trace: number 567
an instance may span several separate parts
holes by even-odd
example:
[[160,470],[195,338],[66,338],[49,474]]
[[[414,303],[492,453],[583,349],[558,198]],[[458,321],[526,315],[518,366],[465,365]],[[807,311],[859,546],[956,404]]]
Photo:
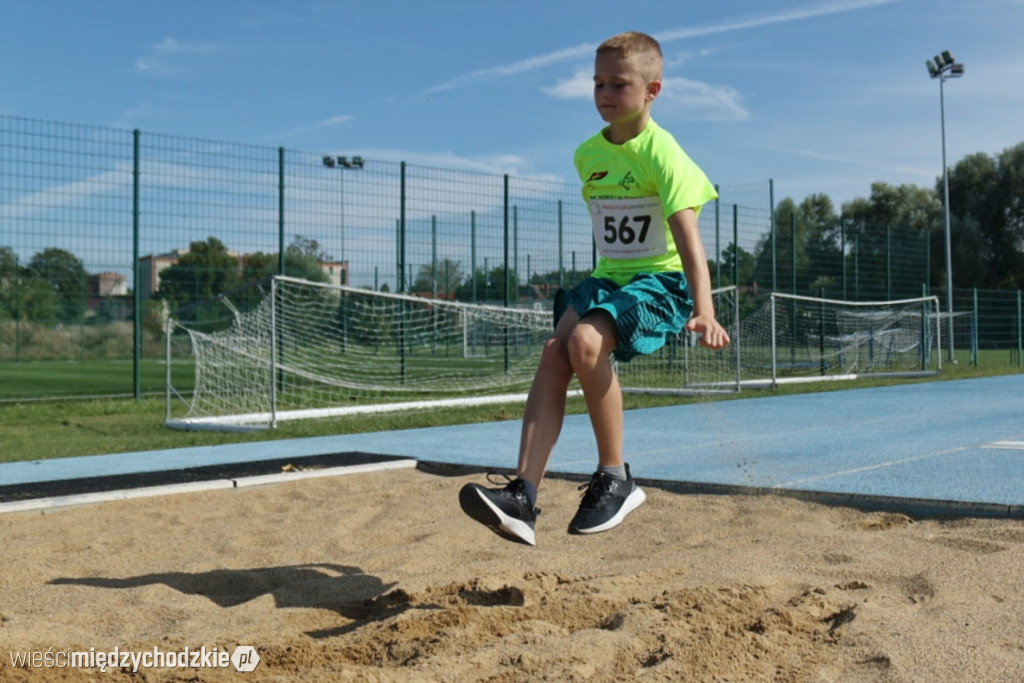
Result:
[[[644,243],[651,221],[651,217],[647,215],[632,216],[623,216],[616,223],[616,216],[606,216],[604,222],[604,239],[606,243],[611,244],[618,242],[629,245],[638,239],[640,243]],[[639,236],[637,232],[637,225],[639,225]]]

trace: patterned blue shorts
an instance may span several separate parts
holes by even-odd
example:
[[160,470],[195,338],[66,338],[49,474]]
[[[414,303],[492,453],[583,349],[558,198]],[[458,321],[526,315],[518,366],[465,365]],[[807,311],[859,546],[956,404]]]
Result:
[[621,288],[611,280],[590,277],[582,281],[568,292],[568,300],[581,319],[595,309],[607,311],[617,323],[617,343],[613,355],[617,361],[627,362],[635,356],[653,353],[664,345],[668,337],[682,331],[692,311],[693,302],[685,275],[680,272],[639,273]]

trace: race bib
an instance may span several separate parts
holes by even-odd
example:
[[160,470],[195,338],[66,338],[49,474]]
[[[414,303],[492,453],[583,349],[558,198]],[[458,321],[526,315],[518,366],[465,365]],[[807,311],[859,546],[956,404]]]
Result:
[[589,205],[595,243],[602,256],[613,259],[632,259],[663,255],[668,253],[663,213],[659,198],[654,196],[628,199],[591,199]]

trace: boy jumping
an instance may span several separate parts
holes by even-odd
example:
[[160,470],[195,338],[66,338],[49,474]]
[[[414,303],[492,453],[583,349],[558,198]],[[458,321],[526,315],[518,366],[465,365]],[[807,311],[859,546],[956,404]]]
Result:
[[568,292],[568,306],[557,322],[554,335],[546,341],[525,408],[516,477],[500,489],[468,484],[459,492],[460,506],[471,518],[511,538],[535,545],[536,501],[539,487],[563,423],[568,385],[575,374],[581,385],[596,440],[599,467],[592,477],[577,512],[569,526],[569,533],[596,533],[613,528],[646,500],[623,459],[623,409],[621,388],[610,357],[625,363],[638,354],[650,354],[663,346],[667,338],[685,329],[700,334],[702,346],[719,350],[731,341],[715,317],[706,257],[699,233],[697,217],[703,205],[717,197],[714,187],[673,138],[650,118],[651,106],[661,90],[663,58],[658,42],[644,33],[628,32],[609,38],[596,49],[593,98],[606,127],[577,148],[574,159],[592,219],[594,238],[601,255],[594,273]]

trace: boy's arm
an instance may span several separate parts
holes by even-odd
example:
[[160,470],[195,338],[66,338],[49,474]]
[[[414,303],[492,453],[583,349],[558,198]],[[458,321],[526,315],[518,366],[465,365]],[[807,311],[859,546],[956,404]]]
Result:
[[730,340],[726,331],[716,320],[711,291],[711,283],[705,251],[700,237],[696,212],[692,209],[684,209],[670,216],[668,222],[683,264],[684,270],[694,303],[693,315],[687,324],[686,328],[702,335],[701,344],[709,348],[718,349],[728,345]]

